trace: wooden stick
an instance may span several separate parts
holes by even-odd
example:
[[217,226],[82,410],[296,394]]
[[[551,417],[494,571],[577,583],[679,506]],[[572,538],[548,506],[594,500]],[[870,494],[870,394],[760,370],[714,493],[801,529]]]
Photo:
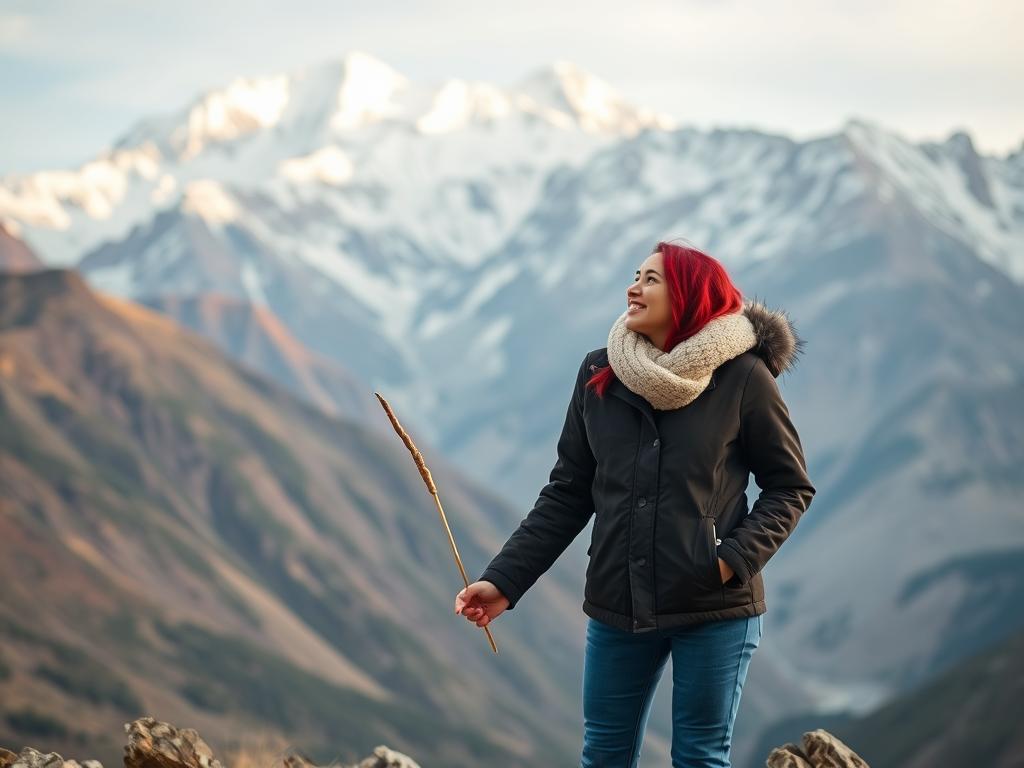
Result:
[[[422,478],[433,498],[446,531],[450,546],[465,585],[469,586],[468,579],[460,557],[450,528],[440,501],[436,486],[420,452],[409,435],[402,427],[390,406],[383,396],[375,392],[376,397],[384,409],[396,432],[401,438],[411,453]],[[488,626],[483,627],[494,653],[499,653]]]

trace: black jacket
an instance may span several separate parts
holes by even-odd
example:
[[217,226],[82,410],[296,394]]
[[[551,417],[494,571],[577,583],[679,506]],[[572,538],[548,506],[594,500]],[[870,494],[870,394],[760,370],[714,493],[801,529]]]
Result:
[[[795,527],[816,492],[807,475],[801,443],[775,379],[792,364],[803,345],[785,315],[752,302],[744,306],[758,337],[757,346],[717,367],[708,386],[690,405],[662,412],[614,379],[602,398],[584,384],[595,369],[608,364],[606,347],[589,352],[581,363],[557,447],[557,460],[534,506],[478,579],[493,582],[509,600],[510,611],[595,515],[582,609],[591,618],[634,632],[765,613],[766,609],[761,571]],[[761,491],[748,512],[746,491],[751,471]],[[736,574],[722,584],[717,557],[729,564]]]

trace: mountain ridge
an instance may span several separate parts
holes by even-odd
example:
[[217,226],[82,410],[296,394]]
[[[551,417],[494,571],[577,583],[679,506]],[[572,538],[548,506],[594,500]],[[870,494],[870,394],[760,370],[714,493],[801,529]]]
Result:
[[[511,765],[536,764],[536,753],[572,755],[567,690],[577,673],[557,668],[557,645],[528,665],[496,666],[482,634],[450,614],[457,581],[449,547],[404,445],[366,426],[329,416],[254,372],[225,358],[215,345],[147,308],[96,293],[75,270],[52,269],[0,278],[0,567],[5,587],[0,616],[4,663],[15,674],[0,682],[0,701],[48,697],[48,716],[88,735],[111,730],[141,707],[170,707],[217,735],[244,716],[307,744],[326,745],[340,728],[353,753],[385,735],[447,765],[472,765],[488,753]],[[497,499],[464,480],[436,455],[429,461],[466,563],[483,563],[503,532],[488,520],[508,517]],[[496,634],[504,659],[531,658],[529,625],[511,622]],[[557,578],[542,586],[523,616],[561,610],[572,600]],[[509,734],[479,716],[501,710],[532,734],[526,744],[510,743]],[[487,671],[501,691],[501,701],[485,701],[496,693],[470,684]],[[83,700],[94,702],[88,718],[73,715]]]

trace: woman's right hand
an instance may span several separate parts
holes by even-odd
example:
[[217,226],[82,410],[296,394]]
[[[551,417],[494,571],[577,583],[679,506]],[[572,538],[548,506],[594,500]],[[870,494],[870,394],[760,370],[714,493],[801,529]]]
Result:
[[455,614],[463,613],[467,620],[475,622],[477,626],[484,627],[506,610],[510,602],[494,584],[488,581],[476,581],[465,588],[456,595],[455,604]]

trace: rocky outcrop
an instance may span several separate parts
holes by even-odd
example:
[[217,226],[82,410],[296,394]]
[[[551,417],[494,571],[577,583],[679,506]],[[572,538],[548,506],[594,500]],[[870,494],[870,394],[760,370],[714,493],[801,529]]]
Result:
[[[144,717],[123,725],[128,737],[124,759],[125,768],[224,768],[205,741],[191,728],[180,729],[150,717]],[[868,764],[840,740],[822,728],[803,733],[802,746],[788,743],[771,751],[766,762],[767,768],[869,768]],[[19,755],[0,747],[0,768],[104,768],[97,760],[86,760],[80,763],[74,760],[65,760],[57,753],[41,753],[30,747],[25,747]],[[376,747],[371,755],[354,765],[346,766],[332,764],[331,768],[421,768],[411,757],[381,745]],[[319,768],[302,754],[289,754],[276,760],[273,768]]]
[[[128,737],[124,759],[125,768],[225,768],[216,758],[208,745],[193,728],[180,729],[150,717],[144,717],[123,725]],[[42,753],[28,746],[18,754],[0,747],[0,768],[104,768],[97,760],[86,760],[80,763],[74,760],[66,760],[56,752]],[[353,766],[334,765],[330,768],[421,768],[418,764],[408,756],[382,745],[375,748],[372,754]],[[281,759],[274,768],[316,768],[315,764],[300,755],[290,754]]]
[[42,753],[30,747],[25,747],[18,755],[4,748],[0,748],[0,768],[102,768],[101,763],[95,760],[85,760],[80,763],[74,760],[65,760],[58,754],[53,752],[47,753]]
[[[418,764],[406,755],[381,745],[376,747],[371,755],[365,758],[352,768],[419,768]],[[291,755],[284,759],[285,768],[315,768],[313,764],[295,755]]]
[[801,746],[789,743],[772,750],[766,761],[767,768],[869,768],[868,764],[850,748],[832,734],[822,728],[803,733]]
[[123,726],[128,734],[128,744],[125,748],[124,768],[224,768],[214,756],[211,749],[195,730],[190,728],[179,729],[149,717],[143,717]]

